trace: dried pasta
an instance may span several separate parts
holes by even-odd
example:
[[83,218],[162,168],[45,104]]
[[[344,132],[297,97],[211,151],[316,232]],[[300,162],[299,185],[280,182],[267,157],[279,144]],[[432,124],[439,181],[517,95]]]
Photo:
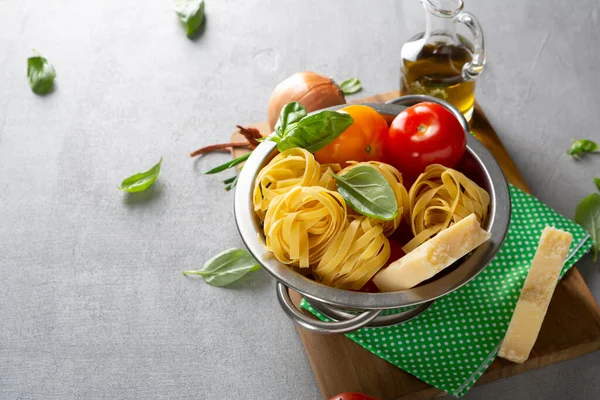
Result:
[[264,231],[266,239],[266,246],[279,261],[294,267],[307,268],[318,263],[339,233],[346,225],[347,212],[345,203],[340,194],[319,186],[304,187],[296,186],[286,193],[277,196],[272,199],[264,219]]
[[384,234],[382,224],[372,224],[373,219],[363,216],[349,216],[350,222],[342,232],[334,239],[317,266],[313,271],[315,275],[323,284],[342,289],[359,290],[384,266],[390,255],[390,243]]
[[[409,201],[407,191],[404,185],[401,173],[394,167],[386,163],[375,161],[363,162],[359,163],[350,161],[349,166],[342,170],[339,175],[342,175],[354,167],[362,165],[369,165],[375,167],[386,179],[394,192],[398,206],[398,213],[397,217],[389,221],[385,221],[371,218],[371,224],[380,224],[383,228],[383,232],[386,237],[394,233],[400,224],[405,214],[408,210],[408,205]],[[357,214],[354,210],[350,209],[347,211],[351,214]]]
[[487,192],[463,174],[453,169],[437,164],[427,166],[425,172],[421,174],[412,186],[409,192],[410,222],[414,238],[402,248],[407,253],[437,234],[437,233],[471,214],[475,214],[480,224],[486,220],[490,198]]
[[263,220],[271,202],[276,196],[286,193],[296,186],[316,186],[321,178],[321,167],[314,157],[311,153],[301,148],[291,148],[279,154],[264,167],[260,171],[256,179],[253,194],[254,209],[258,217]]

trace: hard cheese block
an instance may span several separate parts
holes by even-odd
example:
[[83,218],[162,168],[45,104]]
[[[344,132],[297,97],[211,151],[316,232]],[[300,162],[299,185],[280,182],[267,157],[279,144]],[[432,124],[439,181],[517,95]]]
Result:
[[547,226],[543,231],[536,252],[505,337],[498,356],[517,363],[522,363],[527,359],[536,340],[557,282],[559,274],[565,261],[573,237],[570,233]]
[[406,255],[379,272],[372,280],[382,292],[388,292],[408,289],[430,278],[462,257],[489,239],[490,234],[481,228],[474,213],[444,230]]

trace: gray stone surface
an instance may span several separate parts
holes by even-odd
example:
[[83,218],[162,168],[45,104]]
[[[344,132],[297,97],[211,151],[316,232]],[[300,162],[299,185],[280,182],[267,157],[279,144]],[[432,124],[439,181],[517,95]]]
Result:
[[[276,303],[273,280],[262,270],[229,289],[219,289],[181,275],[182,269],[200,266],[209,256],[224,248],[241,245],[232,217],[232,194],[222,191],[221,176],[203,176],[202,171],[227,159],[227,155],[212,155],[195,162],[186,155],[198,146],[226,140],[235,124],[265,119],[268,97],[275,84],[295,71],[311,69],[342,79],[357,75],[364,83],[364,96],[397,88],[400,46],[410,35],[422,29],[422,12],[417,0],[345,1],[207,0],[207,23],[203,36],[188,41],[171,8],[171,1],[0,1],[0,399],[143,398],[274,399],[317,399],[320,395],[297,334]],[[537,197],[569,217],[578,201],[593,190],[592,177],[600,174],[598,155],[576,163],[564,153],[573,137],[599,138],[600,106],[598,3],[592,0],[578,2],[509,0],[489,2],[468,1],[467,7],[479,17],[486,31],[488,64],[476,95]],[[473,389],[466,399],[596,399],[599,392],[600,353],[596,353]],[[32,46],[52,61],[58,73],[54,93],[42,98],[30,92],[24,72]],[[163,171],[152,191],[138,196],[125,196],[115,188],[122,178],[155,163],[163,155]],[[599,267],[588,257],[578,265],[598,300],[600,293]]]

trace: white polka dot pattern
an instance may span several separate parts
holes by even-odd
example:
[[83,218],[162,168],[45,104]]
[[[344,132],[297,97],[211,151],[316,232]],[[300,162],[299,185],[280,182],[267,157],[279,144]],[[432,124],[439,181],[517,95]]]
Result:
[[[510,185],[512,209],[509,231],[505,242],[495,259],[472,281],[458,290],[439,299],[427,310],[416,318],[396,326],[380,328],[365,328],[346,335],[351,339],[380,357],[426,382],[455,396],[462,396],[469,390],[495,358],[509,323],[536,249],[539,237],[544,227],[549,225],[571,232],[574,238],[570,252],[560,277],[590,249],[592,244],[586,231],[578,225],[549,208],[533,197]],[[302,306],[321,319],[327,319],[319,313],[303,300]]]

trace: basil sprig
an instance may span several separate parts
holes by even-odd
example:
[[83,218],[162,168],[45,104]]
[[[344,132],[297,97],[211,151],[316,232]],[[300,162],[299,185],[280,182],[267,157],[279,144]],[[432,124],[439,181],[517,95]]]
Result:
[[33,92],[40,95],[43,95],[47,93],[51,90],[56,74],[54,67],[48,62],[48,60],[36,52],[36,56],[28,58],[27,63],[27,73],[29,84]]
[[590,140],[586,139],[582,139],[578,140],[574,140],[572,147],[566,152],[577,160],[586,153],[592,153],[597,152],[599,148],[598,144]]
[[120,187],[121,190],[131,193],[144,191],[153,185],[157,178],[160,172],[162,161],[162,156],[158,163],[148,170],[140,173],[135,174],[123,180]]
[[342,89],[343,93],[347,95],[356,93],[363,89],[360,80],[357,78],[350,78],[345,80],[340,83],[340,88]]
[[195,33],[202,24],[204,20],[205,12],[204,13],[205,4],[204,0],[176,0],[174,9],[186,29],[187,36],[190,36]]
[[391,220],[398,216],[398,204],[392,188],[384,176],[373,167],[368,165],[363,165],[352,168],[344,175],[331,174],[335,177],[338,191],[350,207],[361,214],[374,218],[384,220]]
[[[265,139],[277,143],[277,148],[281,152],[294,147],[301,147],[313,153],[324,147],[344,132],[353,122],[353,118],[347,114],[324,110],[311,115],[307,116],[306,110],[299,102],[292,102],[283,107],[275,127],[275,132]],[[209,174],[220,172],[233,167],[247,160],[251,152],[214,168],[204,173]],[[225,182],[226,185],[231,182]]]
[[290,103],[283,108],[278,121],[279,129],[275,129],[275,134],[268,137],[268,139],[277,143],[277,147],[279,151],[284,151],[291,148],[300,147],[312,153],[317,151],[324,147],[344,132],[353,122],[353,118],[348,114],[325,110],[308,116],[304,116],[298,119],[298,116],[302,115],[302,108],[306,114],[304,107],[297,103],[293,106],[289,105],[295,103]]
[[204,265],[203,270],[189,270],[183,271],[183,275],[197,275],[202,277],[208,284],[219,287],[228,285],[238,280],[248,273],[260,269],[260,264],[252,257],[248,251],[241,249],[233,248],[224,251],[209,259]]

